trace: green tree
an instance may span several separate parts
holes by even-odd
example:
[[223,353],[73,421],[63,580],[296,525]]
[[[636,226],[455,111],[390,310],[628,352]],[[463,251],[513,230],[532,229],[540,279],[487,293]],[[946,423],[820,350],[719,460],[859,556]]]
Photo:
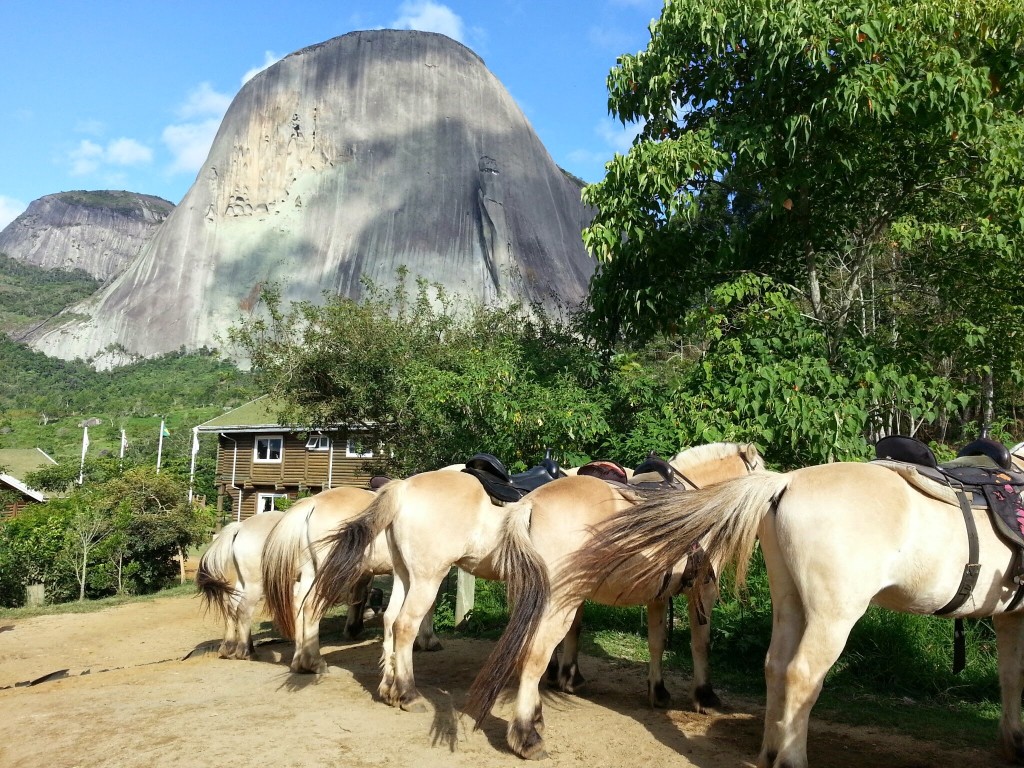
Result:
[[414,296],[403,287],[387,292],[372,289],[363,301],[330,296],[323,305],[300,303],[284,309],[274,289],[263,294],[268,319],[236,326],[232,337],[247,354],[265,387],[290,405],[282,420],[321,428],[344,424],[370,428],[381,443],[379,470],[404,474],[462,461],[477,450],[495,453],[514,470],[538,463],[547,447],[572,464],[595,450],[607,434],[608,399],[603,395],[598,354],[567,325],[536,308],[457,306],[440,290],[420,282]]
[[621,57],[608,78],[610,111],[624,122],[643,126],[634,147],[608,164],[605,178],[583,194],[598,213],[583,238],[603,264],[592,290],[593,319],[603,337],[646,339],[659,332],[675,333],[687,312],[704,304],[710,288],[742,271],[761,272],[798,288],[804,310],[821,323],[831,358],[850,335],[889,348],[894,359],[917,359],[922,370],[957,370],[964,376],[983,377],[987,365],[1005,387],[1022,355],[1019,326],[1023,318],[1024,109],[1024,14],[1019,4],[1000,0],[848,0],[841,2],[818,0],[668,0],[645,51]]

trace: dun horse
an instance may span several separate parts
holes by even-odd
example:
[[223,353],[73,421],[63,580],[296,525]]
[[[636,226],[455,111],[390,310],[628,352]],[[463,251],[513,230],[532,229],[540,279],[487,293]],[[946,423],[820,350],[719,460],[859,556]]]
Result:
[[[825,675],[841,654],[852,628],[871,603],[906,613],[992,618],[997,636],[1002,704],[999,741],[1007,758],[1024,763],[1024,730],[1021,723],[1021,696],[1024,685],[1024,613],[1011,609],[1020,586],[1013,580],[1015,553],[982,511],[932,497],[886,466],[860,463],[835,463],[781,473],[757,473],[691,493],[660,497],[611,517],[586,549],[580,552],[573,577],[597,586],[606,582],[643,583],[660,579],[697,541],[707,554],[707,566],[737,565],[737,583],[742,583],[753,548],[759,539],[764,556],[773,604],[773,631],[766,661],[767,703],[759,768],[806,768],[806,751],[809,714],[821,690]],[[505,636],[524,637],[553,610],[550,604],[538,611],[524,602],[515,609]],[[536,662],[529,645],[505,643],[505,651],[514,654],[513,668]],[[497,668],[498,658],[480,673],[476,687]],[[969,546],[971,523],[976,530],[976,543]],[[963,598],[959,607],[949,610],[958,594]],[[972,571],[978,574],[973,586],[966,578]]]
[[[362,568],[362,555],[371,540],[385,530],[395,566],[395,591],[386,612],[382,666],[385,671],[378,692],[387,703],[416,712],[425,708],[415,685],[411,658],[412,638],[423,612],[432,604],[439,585],[453,564],[481,578],[509,581],[509,601],[520,607],[530,605],[537,592],[531,587],[547,583],[548,568],[563,568],[584,540],[587,527],[618,511],[630,509],[639,499],[635,494],[591,477],[566,477],[547,484],[507,508],[493,505],[480,483],[467,473],[429,472],[387,485],[363,515],[339,529],[318,577],[319,599],[335,600],[355,581]],[[664,646],[665,602],[683,582],[679,572],[666,579],[667,572],[659,574],[655,587],[601,594],[600,598],[619,605],[648,603],[651,655],[649,690],[653,703],[667,704],[668,694],[663,685],[660,662]],[[671,463],[698,486],[747,472],[760,462],[755,447],[716,443],[679,454]],[[710,578],[689,584],[690,610],[694,630],[695,696],[699,708],[718,703],[709,682],[707,660],[709,629],[704,620],[717,597],[717,584]],[[576,665],[577,610],[589,594],[571,594],[576,601],[558,616],[538,679],[559,640],[567,638],[557,676],[559,687],[571,691],[581,680]],[[535,741],[522,749],[536,752]]]
[[212,607],[224,618],[226,626],[225,636],[219,648],[219,657],[231,659],[251,659],[254,651],[251,635],[251,625],[254,612],[264,593],[260,565],[263,546],[271,532],[284,515],[280,512],[267,512],[225,526],[200,558],[195,584],[207,607]]
[[[303,499],[289,508],[267,539],[262,556],[262,577],[267,608],[282,635],[296,642],[290,669],[298,673],[324,673],[327,667],[319,648],[319,624],[325,610],[338,600],[327,604],[312,598],[311,592],[325,545],[323,540],[340,525],[358,516],[376,496],[372,491],[340,486]],[[382,535],[368,545],[361,572],[348,593],[340,596],[349,603],[345,632],[348,637],[355,639],[362,630],[365,599],[373,575],[392,573],[392,563],[386,540]],[[436,650],[442,647],[432,628],[432,606],[423,619],[416,644],[427,650]]]

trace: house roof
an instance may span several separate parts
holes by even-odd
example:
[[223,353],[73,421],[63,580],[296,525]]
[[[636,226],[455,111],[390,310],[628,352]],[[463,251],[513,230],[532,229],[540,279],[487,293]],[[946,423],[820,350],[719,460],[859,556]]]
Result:
[[281,409],[280,402],[269,395],[264,395],[205,422],[197,426],[200,432],[257,431],[268,429],[278,429],[282,427],[276,415]]
[[55,460],[39,448],[20,449],[16,448],[5,448],[0,450],[0,471],[8,472],[11,476],[23,478],[30,473],[38,470],[46,466],[57,464]]
[[6,485],[18,491],[23,495],[37,502],[46,502],[46,497],[42,493],[31,488],[16,478],[8,474],[0,473],[0,485]]
[[307,425],[282,425],[277,416],[283,409],[282,402],[269,395],[264,395],[236,408],[198,425],[197,430],[202,433],[212,433],[235,432],[250,433],[270,431],[305,431],[311,428]]

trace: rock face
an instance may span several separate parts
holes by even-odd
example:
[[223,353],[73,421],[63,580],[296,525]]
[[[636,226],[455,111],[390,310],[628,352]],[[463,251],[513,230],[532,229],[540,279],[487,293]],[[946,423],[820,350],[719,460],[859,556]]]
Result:
[[324,291],[359,297],[362,275],[382,286],[394,285],[399,266],[459,294],[486,302],[518,298],[550,304],[554,293],[566,304],[584,298],[594,266],[579,236],[590,215],[580,201],[580,183],[556,167],[517,105],[476,54],[445,36],[424,32],[384,30],[353,33],[295,52],[250,80],[233,100],[195,184],[154,237],[141,257],[95,298],[68,311],[75,319],[37,334],[32,345],[50,355],[91,357],[99,367],[123,362],[125,353],[149,356],[184,347],[223,346],[223,331],[250,311],[267,281],[279,283],[284,299],[321,301]]
[[105,281],[118,274],[139,255],[156,230],[174,208],[173,204],[161,198],[122,191],[75,191],[44,196],[30,204],[28,209],[0,232],[0,252],[18,261],[48,269],[83,270],[98,280]]

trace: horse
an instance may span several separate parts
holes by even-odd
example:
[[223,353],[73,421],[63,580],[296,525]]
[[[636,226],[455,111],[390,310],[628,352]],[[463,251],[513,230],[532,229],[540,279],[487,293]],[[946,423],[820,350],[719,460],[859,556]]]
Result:
[[[504,508],[493,504],[481,484],[469,474],[429,472],[384,486],[379,496],[362,515],[339,529],[318,575],[320,599],[335,599],[357,578],[366,544],[385,530],[395,564],[395,591],[384,617],[383,677],[377,693],[385,702],[411,712],[427,709],[415,686],[411,654],[413,632],[452,564],[482,578],[507,581],[510,601],[518,606],[530,604],[534,592],[520,588],[520,583],[546,583],[548,569],[570,556],[580,541],[580,530],[614,511],[632,508],[641,498],[634,492],[588,476],[559,478],[526,495],[522,500]],[[678,454],[671,463],[697,485],[748,471],[761,462],[754,445],[714,444]],[[711,606],[717,598],[717,583],[710,578],[689,587],[691,620],[694,628],[695,694],[700,706],[717,704],[707,673],[708,628],[697,614],[697,605]],[[654,703],[666,705],[669,698],[661,677],[661,657],[664,647],[666,601],[671,595],[654,589],[633,602],[648,603],[651,656],[649,691]],[[558,688],[571,693],[583,682],[576,664],[578,630],[581,617],[582,596],[546,652],[551,661],[558,640],[565,636],[562,658],[554,675]],[[531,519],[536,499],[543,499],[544,518]],[[671,586],[678,587],[681,579],[673,577]],[[405,593],[401,602],[397,598],[399,588]]]
[[254,648],[251,637],[251,625],[253,614],[264,593],[260,564],[263,546],[271,532],[284,516],[283,512],[269,511],[225,526],[200,558],[196,576],[196,586],[207,609],[214,608],[225,620],[226,628],[224,638],[219,648],[220,658],[248,660],[254,656]]
[[[607,519],[586,548],[578,552],[570,576],[586,584],[645,582],[660,579],[697,541],[707,555],[703,569],[735,566],[738,587],[743,584],[752,550],[760,541],[773,604],[773,629],[765,666],[767,701],[758,768],[806,768],[809,717],[828,671],[839,658],[853,626],[871,604],[911,614],[939,614],[951,618],[992,617],[997,636],[1002,706],[998,740],[1006,758],[1024,764],[1024,730],[1021,723],[1021,696],[1024,685],[1024,613],[1014,608],[1019,587],[1014,580],[1016,554],[984,511],[927,492],[884,464],[842,462],[801,468],[788,473],[760,472],[688,493],[653,498],[635,508],[624,510]],[[537,616],[514,610],[506,633],[530,634],[520,623],[538,620]],[[492,672],[492,663],[479,674],[483,677]],[[976,529],[976,544],[971,542],[971,525]],[[520,648],[519,664],[529,650]],[[977,573],[973,587],[967,576]],[[552,588],[536,581],[537,589]]]
[[[291,672],[321,674],[327,671],[327,665],[321,656],[319,644],[319,624],[326,606],[311,599],[311,592],[324,545],[322,540],[340,525],[360,514],[377,495],[371,491],[352,487],[337,487],[300,500],[290,507],[268,537],[262,551],[262,579],[264,586],[266,607],[280,633],[287,639],[294,639],[295,647],[290,666]],[[392,573],[392,563],[386,540],[381,536],[368,547],[363,572],[346,597],[349,606],[344,633],[351,639],[356,639],[362,631],[366,596],[374,575]],[[423,650],[439,650],[443,647],[433,630],[433,612],[432,607],[423,618],[416,643]]]

